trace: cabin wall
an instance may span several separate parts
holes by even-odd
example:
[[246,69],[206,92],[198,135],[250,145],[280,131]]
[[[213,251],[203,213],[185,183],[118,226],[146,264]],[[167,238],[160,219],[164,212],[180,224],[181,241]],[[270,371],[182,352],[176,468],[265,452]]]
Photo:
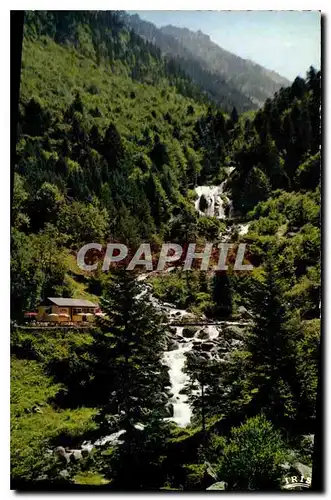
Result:
[[[90,322],[94,321],[94,315],[96,308],[87,308],[67,307],[52,305],[42,305],[38,307],[38,316],[36,317],[37,321],[45,321],[57,323],[66,322],[72,322],[79,323],[83,322],[83,316],[77,313],[88,313],[93,314],[85,319]],[[70,318],[60,316],[56,317],[48,318],[49,313],[62,314],[68,314]]]

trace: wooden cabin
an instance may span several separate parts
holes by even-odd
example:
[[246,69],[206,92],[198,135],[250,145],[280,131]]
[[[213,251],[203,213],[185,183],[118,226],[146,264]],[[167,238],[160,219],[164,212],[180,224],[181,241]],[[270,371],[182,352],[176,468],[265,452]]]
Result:
[[100,306],[88,300],[82,299],[65,298],[57,297],[48,297],[38,306],[38,314],[36,317],[37,321],[53,322],[57,323],[64,322],[72,322],[76,323],[92,321],[95,319],[95,314]]

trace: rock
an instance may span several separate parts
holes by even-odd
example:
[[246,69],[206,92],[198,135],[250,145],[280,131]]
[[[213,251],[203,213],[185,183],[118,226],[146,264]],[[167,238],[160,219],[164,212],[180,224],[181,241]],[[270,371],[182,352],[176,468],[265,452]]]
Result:
[[225,339],[232,340],[232,339],[243,340],[245,336],[245,331],[241,328],[236,325],[229,325],[224,328],[224,330],[223,334]]
[[211,342],[203,342],[205,343],[201,343],[201,350],[205,351],[209,351],[215,347],[215,344]]
[[193,338],[197,330],[195,327],[190,327],[192,326],[183,328],[183,332],[182,333],[183,337],[188,338]]
[[205,195],[203,194],[202,194],[199,201],[199,209],[201,212],[205,212],[205,210],[209,207],[210,203],[207,199]]
[[206,360],[212,359],[211,358],[211,353],[209,352],[202,352],[199,354],[200,358],[202,358]]
[[42,409],[38,406],[36,405],[32,407],[32,412],[35,413],[41,413],[39,414],[43,413]]
[[300,475],[300,476],[309,477],[311,478],[312,474],[312,467],[309,466],[301,463],[299,462],[295,462],[292,464],[292,468],[296,470]]
[[231,346],[222,344],[220,345],[218,344],[217,348],[218,352],[223,353],[229,352],[230,348],[230,347]]
[[166,408],[167,412],[167,417],[173,417],[174,415],[174,407],[173,403],[168,403]]
[[70,454],[70,461],[72,462],[76,462],[82,459],[83,458],[81,450],[71,450],[72,452]]
[[205,340],[209,339],[209,334],[205,330],[201,330],[196,334],[196,338],[199,339]]
[[65,447],[59,446],[54,449],[54,453],[60,456],[64,456],[66,453],[65,449],[63,448]]
[[238,339],[232,339],[231,342],[231,347],[234,348],[238,349],[242,344],[242,341]]
[[63,469],[65,470],[61,470],[59,473],[59,476],[63,479],[68,479],[70,476],[69,472],[67,471],[69,470]]
[[169,340],[167,344],[167,351],[172,351],[177,349],[178,347],[178,342],[173,340]]
[[67,463],[70,461],[70,453],[67,452],[64,447],[60,446],[59,446],[55,448],[53,452],[58,457],[63,461]]
[[226,483],[223,481],[219,482],[217,482],[208,487],[207,490],[218,490],[225,491],[226,489]]
[[239,306],[238,310],[238,314],[243,318],[247,319],[251,319],[252,318],[252,314],[243,306]]
[[36,481],[44,481],[48,479],[48,476],[46,474],[43,474],[39,475],[36,479]]

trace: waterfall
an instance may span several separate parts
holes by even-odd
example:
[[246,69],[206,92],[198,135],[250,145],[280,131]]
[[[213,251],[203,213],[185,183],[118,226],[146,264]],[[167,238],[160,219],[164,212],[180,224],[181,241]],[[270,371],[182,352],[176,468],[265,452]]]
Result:
[[226,219],[226,208],[227,210],[231,209],[231,201],[228,197],[224,192],[226,181],[224,181],[218,186],[196,186],[195,191],[199,198],[195,202],[195,209],[202,215],[213,216],[219,219]]
[[187,401],[187,395],[181,393],[182,389],[184,389],[185,385],[188,381],[188,376],[183,370],[186,359],[186,353],[192,349],[192,342],[187,345],[181,346],[174,350],[165,352],[164,357],[164,362],[168,367],[171,386],[173,395],[170,401],[173,405],[173,416],[168,419],[174,421],[179,427],[184,427],[190,423],[192,411]]

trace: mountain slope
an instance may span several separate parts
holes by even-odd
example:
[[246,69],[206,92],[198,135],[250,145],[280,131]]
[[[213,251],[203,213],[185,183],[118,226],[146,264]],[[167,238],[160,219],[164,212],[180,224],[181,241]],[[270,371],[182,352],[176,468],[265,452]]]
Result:
[[186,28],[180,28],[169,25],[158,29],[151,23],[141,20],[138,15],[126,16],[126,22],[137,33],[160,48],[161,52],[179,60],[181,65],[194,81],[204,88],[217,103],[223,105],[232,102],[240,112],[262,106],[265,100],[270,97],[283,86],[287,86],[290,81],[274,72],[266,69],[259,65],[241,58],[223,49],[210,40],[209,36],[200,31],[194,32]]
[[[123,27],[117,12],[45,12],[27,12],[23,45],[17,153],[12,207],[11,258],[11,318],[21,324],[23,311],[33,311],[37,303],[46,296],[83,297],[98,301],[117,328],[86,330],[13,328],[11,334],[11,410],[12,488],[23,490],[74,489],[76,484],[115,491],[206,490],[205,462],[232,489],[245,487],[245,481],[258,471],[257,491],[266,483],[265,464],[285,463],[279,449],[269,450],[275,434],[266,440],[265,426],[245,419],[262,412],[282,435],[294,460],[310,460],[310,450],[301,437],[314,433],[319,331],[320,249],[319,208],[320,74],[311,67],[305,80],[297,78],[291,87],[282,90],[258,112],[229,116],[210,104],[174,61],[161,56],[159,49]],[[196,243],[201,250],[207,242],[247,243],[247,260],[255,266],[251,273],[233,271],[233,252],[229,257],[229,273],[205,273],[197,269],[152,274],[142,286],[152,285],[156,301],[149,302],[123,278],[114,288],[107,279],[116,272],[83,272],[76,264],[77,250],[85,243],[125,242],[133,251],[138,244],[149,241],[157,252],[163,242]],[[224,204],[230,196],[239,219],[222,220],[197,214],[195,186],[220,185],[228,175]],[[153,362],[165,349],[172,359],[168,363],[182,387],[171,380],[172,403],[179,394],[193,407],[192,425],[184,429],[167,422],[175,416],[175,404],[162,414],[161,409],[169,384],[164,365]],[[202,314],[223,325],[206,324],[209,333],[184,325],[168,332],[167,319],[177,323],[180,313],[171,304],[201,318]],[[234,438],[247,428],[251,429],[242,442],[243,455],[234,455]],[[122,431],[122,417],[131,416],[124,439],[103,439]],[[155,310],[165,311],[155,337],[149,325],[156,320]],[[88,457],[83,456],[92,443],[99,443]],[[196,382],[207,390],[196,391]],[[247,318],[255,320],[250,327]]]

